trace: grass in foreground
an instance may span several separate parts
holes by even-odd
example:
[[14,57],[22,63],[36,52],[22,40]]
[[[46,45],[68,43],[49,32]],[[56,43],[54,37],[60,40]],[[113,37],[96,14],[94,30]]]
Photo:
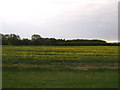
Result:
[[17,71],[11,70],[4,70],[3,75],[3,88],[117,88],[118,86],[118,74],[116,70],[98,70],[99,71],[93,70],[85,70],[79,71],[81,70],[72,71],[66,70],[68,71],[49,71],[31,70],[26,70],[28,71],[22,70]]

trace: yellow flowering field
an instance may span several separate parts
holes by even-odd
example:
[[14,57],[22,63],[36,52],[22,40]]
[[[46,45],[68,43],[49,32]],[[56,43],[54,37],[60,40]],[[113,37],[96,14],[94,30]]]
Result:
[[102,64],[111,63],[117,63],[118,61],[118,47],[116,46],[3,46],[2,51],[2,59],[3,64],[20,64],[18,63],[27,64],[50,64],[62,63],[66,64],[68,63],[70,64],[75,63],[77,64],[82,63],[86,64],[87,63],[104,63]]
[[3,79],[2,77],[3,88],[117,88],[118,86],[118,47],[116,46],[3,46],[2,49],[2,66],[3,64],[2,71],[3,69],[2,73]]

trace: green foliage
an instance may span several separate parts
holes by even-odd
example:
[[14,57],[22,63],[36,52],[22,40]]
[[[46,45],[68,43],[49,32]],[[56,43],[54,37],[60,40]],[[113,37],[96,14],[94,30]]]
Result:
[[2,33],[2,44],[5,45],[20,45],[21,44],[21,40],[19,35],[12,34],[8,34],[4,35]]
[[32,37],[32,40],[41,39],[41,36],[37,34],[33,34],[35,35],[32,35],[31,39]]
[[68,40],[62,39],[48,38],[42,38],[40,35],[36,34],[32,35],[31,40],[23,38],[22,40],[19,35],[11,34],[4,34],[6,35],[1,34],[2,38],[2,45],[39,45],[54,46],[116,46],[120,45],[120,43],[107,43],[106,41],[102,40],[97,40],[93,39],[93,40],[82,39],[78,39]]

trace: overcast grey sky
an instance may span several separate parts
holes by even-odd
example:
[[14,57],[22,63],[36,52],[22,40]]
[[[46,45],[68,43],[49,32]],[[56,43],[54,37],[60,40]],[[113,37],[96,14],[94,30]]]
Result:
[[101,39],[109,41],[117,41],[118,39],[118,0],[1,0],[0,3],[1,12],[0,17],[0,23],[1,33],[14,33],[19,35],[23,38],[30,38],[34,34],[40,34],[42,37],[47,38],[45,37],[52,38],[75,39],[77,38],[82,39]]

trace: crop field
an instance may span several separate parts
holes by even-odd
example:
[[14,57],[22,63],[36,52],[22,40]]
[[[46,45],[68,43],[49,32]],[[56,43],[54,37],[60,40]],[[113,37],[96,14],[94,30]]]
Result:
[[118,62],[118,47],[116,46],[3,46],[2,49],[2,64],[3,66],[2,77],[3,88],[117,88],[118,86],[118,67],[119,69]]

